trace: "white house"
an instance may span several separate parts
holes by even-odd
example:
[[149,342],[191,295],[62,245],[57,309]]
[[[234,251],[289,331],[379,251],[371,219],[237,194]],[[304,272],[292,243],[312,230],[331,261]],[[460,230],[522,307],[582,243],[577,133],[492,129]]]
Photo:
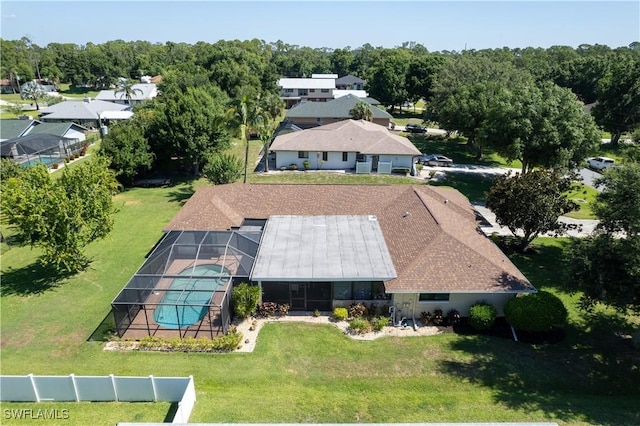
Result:
[[414,158],[422,153],[406,138],[389,132],[387,128],[370,122],[361,120],[357,121],[349,119],[301,131],[284,134],[276,137],[269,149],[275,153],[277,168],[288,167],[294,163],[298,168],[303,168],[307,160],[311,169],[355,169],[359,166],[363,172],[391,173],[392,169],[403,169],[408,172],[413,166]]

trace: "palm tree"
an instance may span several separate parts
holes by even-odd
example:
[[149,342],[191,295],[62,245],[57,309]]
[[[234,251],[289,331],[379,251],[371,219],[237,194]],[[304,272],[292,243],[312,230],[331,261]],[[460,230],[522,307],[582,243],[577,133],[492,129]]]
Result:
[[349,112],[350,116],[355,120],[360,120],[373,121],[373,113],[369,104],[365,101],[358,101],[354,106]]
[[133,87],[135,83],[131,80],[124,78],[119,78],[116,84],[116,87],[114,91],[114,96],[120,95],[120,100],[124,96],[128,104],[132,105],[132,98],[136,93],[143,94],[142,90],[136,87]]
[[45,87],[35,81],[30,81],[21,86],[20,95],[21,99],[26,99],[34,101],[37,109],[38,111],[39,109],[38,99],[46,98],[47,94]]
[[239,96],[232,100],[231,105],[227,113],[230,123],[239,130],[241,139],[245,142],[245,159],[243,183],[247,183],[247,176],[249,149],[249,142],[248,137],[252,130],[258,130],[261,124],[264,120],[268,120],[264,111],[259,104],[259,96],[253,96],[247,88],[242,88],[239,93]]

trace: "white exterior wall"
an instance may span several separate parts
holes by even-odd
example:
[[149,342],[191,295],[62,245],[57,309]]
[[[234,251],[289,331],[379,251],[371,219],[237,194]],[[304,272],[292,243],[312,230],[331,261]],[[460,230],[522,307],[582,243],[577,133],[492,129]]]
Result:
[[[331,170],[355,169],[356,152],[348,152],[348,161],[342,162],[342,152],[328,152],[327,160],[322,165],[322,152],[314,151],[309,151],[309,156],[306,160],[310,161],[310,168],[314,170],[318,169]],[[303,169],[303,163],[305,159],[298,158],[298,151],[276,151],[276,168],[287,167],[292,164],[296,164],[299,169]],[[393,167],[404,167],[411,168],[413,156],[403,156],[379,155],[379,162],[391,162]],[[367,161],[372,161],[372,155],[367,155]]]
[[394,293],[392,304],[396,309],[396,316],[399,318],[403,316],[410,318],[419,318],[421,312],[432,312],[436,309],[441,309],[445,316],[450,309],[456,309],[462,317],[467,317],[469,313],[469,308],[478,301],[486,301],[496,308],[499,316],[504,316],[503,305],[517,294],[511,293],[450,293],[450,301],[431,301],[427,302],[419,301],[419,294]]
[[322,163],[322,152],[310,151],[308,159],[298,158],[298,151],[276,151],[276,168],[287,167],[292,164],[296,164],[299,170],[304,170],[303,161],[308,160],[310,164],[310,169],[315,170],[319,169],[326,170],[336,170],[351,169],[355,168],[356,152],[348,152],[348,161],[344,162],[342,160],[342,152],[328,152],[327,162]]
[[84,132],[79,131],[72,129],[68,129],[70,130],[65,133],[64,137],[68,138],[77,139],[82,142],[86,140],[86,136]]
[[[379,162],[391,162],[393,168],[398,167],[404,167],[411,168],[413,163],[413,156],[404,156],[400,155],[396,156],[392,155],[379,155]],[[367,161],[372,161],[373,155],[366,155]]]

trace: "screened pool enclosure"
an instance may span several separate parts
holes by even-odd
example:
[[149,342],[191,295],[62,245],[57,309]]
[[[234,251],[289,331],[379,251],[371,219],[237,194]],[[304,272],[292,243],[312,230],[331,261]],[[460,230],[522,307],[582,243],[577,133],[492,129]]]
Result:
[[50,168],[55,164],[63,162],[65,158],[69,157],[80,152],[82,148],[82,142],[78,139],[67,138],[49,134],[33,134],[7,140],[0,142],[0,150],[2,158],[11,158],[15,161],[25,166],[35,165],[41,163]]
[[243,226],[238,229],[227,231],[171,231],[166,234],[149,256],[142,266],[113,300],[112,305],[116,331],[119,337],[138,339],[147,336],[172,337],[213,337],[227,332],[231,321],[231,290],[234,282],[248,281],[258,248],[262,231],[262,226]]

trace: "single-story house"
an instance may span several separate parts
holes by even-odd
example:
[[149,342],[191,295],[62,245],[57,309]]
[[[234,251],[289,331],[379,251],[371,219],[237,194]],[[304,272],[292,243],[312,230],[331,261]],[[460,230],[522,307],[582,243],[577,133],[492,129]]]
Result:
[[[367,98],[360,98],[351,94],[346,95],[326,102],[303,102],[296,105],[286,112],[286,119],[292,122],[302,128],[308,128],[344,120],[350,119],[352,115],[348,112],[359,102],[363,101],[369,103]],[[372,105],[371,108],[373,119],[373,123],[380,125],[386,128],[390,126],[392,116],[385,111]]]
[[88,129],[72,122],[48,123],[44,123],[38,120],[26,119],[2,119],[0,122],[0,141],[17,138],[28,135],[35,134],[48,134],[81,141],[86,140],[86,133]]
[[4,119],[0,120],[0,141],[17,138],[26,135],[34,127],[40,123],[39,121],[26,118],[24,119]]
[[71,122],[60,122],[58,123],[41,123],[33,127],[27,134],[31,135],[36,134],[48,134],[63,137],[70,139],[75,139],[81,141],[81,142],[86,140],[86,136],[87,128],[78,124]]
[[133,112],[129,110],[130,106],[118,104],[111,102],[96,100],[90,98],[86,98],[81,101],[64,101],[40,110],[40,120],[44,122],[65,122],[70,121],[86,127],[90,129],[98,129],[101,125],[100,121],[105,122],[112,120],[125,120],[133,117]]
[[[136,104],[155,98],[158,94],[158,92],[156,84],[148,83],[139,83],[131,86],[131,104]],[[116,93],[115,90],[103,90],[96,96],[96,100],[111,102],[124,105],[130,105],[128,100],[123,92]]]
[[[119,334],[124,335],[131,324],[143,333],[161,335],[169,328],[180,328],[182,336],[196,336],[215,320],[208,309],[215,305],[218,320],[224,317],[223,290],[240,280],[261,286],[263,302],[288,303],[293,311],[326,311],[355,302],[362,302],[392,313],[395,320],[418,318],[423,311],[455,309],[467,317],[470,306],[480,300],[493,304],[502,316],[505,302],[521,293],[534,293],[536,289],[500,249],[479,230],[474,210],[467,199],[455,189],[422,185],[357,185],[229,184],[199,188],[165,228],[167,235],[148,259],[137,275],[139,281],[112,304]],[[178,283],[175,295],[189,300],[190,291],[198,292],[197,283],[223,276],[223,282],[200,301],[203,308],[195,315],[185,315],[184,306],[171,306],[173,298],[160,296]],[[149,274],[155,271],[162,274],[153,284]],[[187,282],[186,276],[198,279]]]
[[79,152],[82,148],[82,144],[80,140],[76,138],[71,138],[50,134],[29,134],[21,137],[0,141],[0,154],[2,158],[9,158],[21,164],[27,166],[39,163],[45,164],[47,167],[51,167],[68,157]]
[[408,171],[412,169],[415,157],[422,154],[409,139],[392,133],[386,128],[368,121],[348,119],[300,131],[292,132],[278,135],[271,144],[270,151],[275,152],[276,168],[287,167],[294,164],[299,168],[304,168],[304,162],[308,161],[311,169],[353,169],[365,173],[371,172],[386,173],[391,173],[392,169],[404,169]]

